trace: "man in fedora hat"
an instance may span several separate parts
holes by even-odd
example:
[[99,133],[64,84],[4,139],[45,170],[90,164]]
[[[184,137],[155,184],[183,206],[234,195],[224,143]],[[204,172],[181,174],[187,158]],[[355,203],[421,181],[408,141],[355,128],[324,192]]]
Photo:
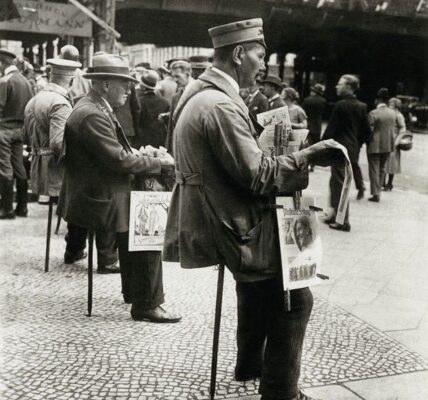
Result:
[[130,75],[128,65],[125,59],[119,56],[110,54],[102,54],[93,57],[93,65],[84,77],[92,80],[92,90],[76,104],[66,124],[64,139],[65,149],[65,172],[59,205],[64,219],[70,223],[97,232],[101,231],[105,237],[113,232],[118,245],[124,300],[132,304],[131,315],[133,319],[160,322],[178,322],[180,317],[169,312],[162,307],[164,300],[161,259],[160,252],[128,252],[129,209],[131,181],[133,175],[160,174],[162,169],[169,168],[173,163],[172,157],[167,154],[156,158],[145,157],[131,147],[112,109],[125,105],[129,90],[130,83],[137,81]]
[[249,94],[245,101],[248,108],[253,117],[256,117],[256,115],[263,112],[268,111],[269,107],[268,99],[260,90],[259,86],[256,81],[253,85],[248,88]]
[[176,181],[169,210],[164,250],[164,260],[179,261],[184,268],[199,268],[224,263],[232,273],[235,280],[238,303],[237,345],[238,349],[235,378],[242,381],[253,379],[261,376],[260,391],[263,400],[286,400],[309,399],[298,388],[303,341],[313,302],[310,290],[306,288],[291,291],[291,311],[286,311],[282,281],[278,239],[275,227],[275,214],[269,202],[270,197],[282,193],[290,193],[305,188],[308,182],[307,164],[311,162],[329,165],[334,160],[343,162],[336,150],[327,149],[335,143],[321,143],[288,156],[264,157],[255,137],[263,129],[251,116],[239,93],[239,89],[254,85],[257,74],[265,69],[264,61],[266,50],[261,19],[257,18],[216,27],[209,30],[214,48],[213,66],[204,73],[184,93],[173,116],[176,165]]
[[150,70],[141,76],[140,91],[140,95],[139,99],[141,106],[138,135],[137,136],[135,146],[137,148],[149,145],[158,148],[165,145],[167,131],[165,126],[159,118],[159,114],[168,113],[170,107],[168,101],[164,98],[155,94],[155,90],[159,81],[159,75],[154,70]]
[[[27,174],[24,166],[23,155],[22,129],[24,118],[24,109],[33,94],[31,85],[14,64],[15,54],[0,48],[0,72],[3,76],[0,79],[0,194],[1,198],[0,209],[0,219],[14,219],[15,215],[26,217],[28,212],[27,209],[27,191],[28,187]],[[16,178],[17,184],[17,206],[14,212],[13,207],[13,186],[14,178]]]
[[265,79],[263,80],[264,94],[268,99],[269,109],[270,110],[282,107],[286,105],[284,101],[280,96],[283,86],[280,78],[276,76],[272,75],[267,75]]
[[307,115],[307,120],[309,132],[308,137],[308,141],[311,145],[321,141],[322,120],[323,115],[325,111],[326,105],[326,101],[324,97],[323,97],[325,89],[323,85],[317,82],[312,88],[311,86],[310,95],[303,100],[302,106],[305,111]]

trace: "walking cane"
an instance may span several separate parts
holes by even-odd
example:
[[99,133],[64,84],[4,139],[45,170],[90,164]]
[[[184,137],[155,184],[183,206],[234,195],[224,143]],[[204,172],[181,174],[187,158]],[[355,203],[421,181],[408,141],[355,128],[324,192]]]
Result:
[[50,196],[49,200],[48,223],[47,228],[46,247],[45,258],[45,272],[49,272],[49,263],[50,251],[50,247],[51,229],[52,221],[53,207],[54,201]]
[[210,399],[214,400],[215,396],[216,377],[217,371],[217,365],[219,342],[220,328],[221,318],[222,302],[224,279],[224,272],[225,266],[221,263],[218,268],[218,277],[217,288],[216,301],[215,314],[214,329],[213,344],[212,357],[211,370],[210,393]]
[[88,289],[87,308],[88,312],[87,316],[91,318],[92,311],[93,289],[93,253],[94,235],[93,231],[89,231],[88,248],[88,253],[89,251],[88,258]]

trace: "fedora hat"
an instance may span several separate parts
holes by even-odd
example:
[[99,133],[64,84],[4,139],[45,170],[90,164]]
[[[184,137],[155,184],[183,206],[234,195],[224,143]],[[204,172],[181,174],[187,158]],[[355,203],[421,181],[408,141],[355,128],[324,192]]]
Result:
[[159,76],[158,73],[152,70],[149,70],[141,76],[141,85],[146,88],[153,90],[155,89],[157,84],[159,80]]
[[264,84],[270,84],[275,86],[281,89],[283,88],[283,85],[281,80],[279,77],[272,75],[267,75],[265,79],[261,82]]
[[123,57],[117,55],[109,54],[101,54],[93,57],[93,66],[88,68],[88,72],[82,75],[84,78],[91,79],[101,79],[108,78],[128,80],[133,82],[138,83],[138,81],[130,75],[129,66],[127,60]]
[[74,76],[75,72],[76,69],[81,67],[83,65],[79,62],[60,58],[52,58],[54,59],[49,59],[47,60],[47,64],[51,66],[51,73],[55,75],[70,76]]
[[13,53],[5,49],[0,49],[0,55],[14,59],[16,58],[16,55]]
[[312,91],[317,94],[321,96],[323,96],[325,91],[325,86],[321,84],[318,83],[311,87],[311,89]]

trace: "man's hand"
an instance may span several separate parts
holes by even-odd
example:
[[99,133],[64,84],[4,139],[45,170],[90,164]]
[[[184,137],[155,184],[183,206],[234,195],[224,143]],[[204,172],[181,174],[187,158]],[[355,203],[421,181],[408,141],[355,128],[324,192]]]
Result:
[[163,167],[173,167],[174,165],[174,160],[172,156],[170,154],[166,153],[161,153],[158,158],[160,160],[162,168]]
[[303,150],[302,150],[301,154],[305,156],[309,164],[323,166],[340,165],[344,165],[346,158],[343,152],[344,147],[334,140],[332,139],[328,139],[319,142]]

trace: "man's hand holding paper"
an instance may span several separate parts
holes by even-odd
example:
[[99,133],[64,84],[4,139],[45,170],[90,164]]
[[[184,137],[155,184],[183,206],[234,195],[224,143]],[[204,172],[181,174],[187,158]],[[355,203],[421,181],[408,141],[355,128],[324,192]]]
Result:
[[325,167],[325,166],[338,165],[345,165],[345,162],[348,157],[346,148],[334,140],[332,139],[327,139],[319,142],[301,151],[301,154],[305,156],[309,164],[317,165]]

